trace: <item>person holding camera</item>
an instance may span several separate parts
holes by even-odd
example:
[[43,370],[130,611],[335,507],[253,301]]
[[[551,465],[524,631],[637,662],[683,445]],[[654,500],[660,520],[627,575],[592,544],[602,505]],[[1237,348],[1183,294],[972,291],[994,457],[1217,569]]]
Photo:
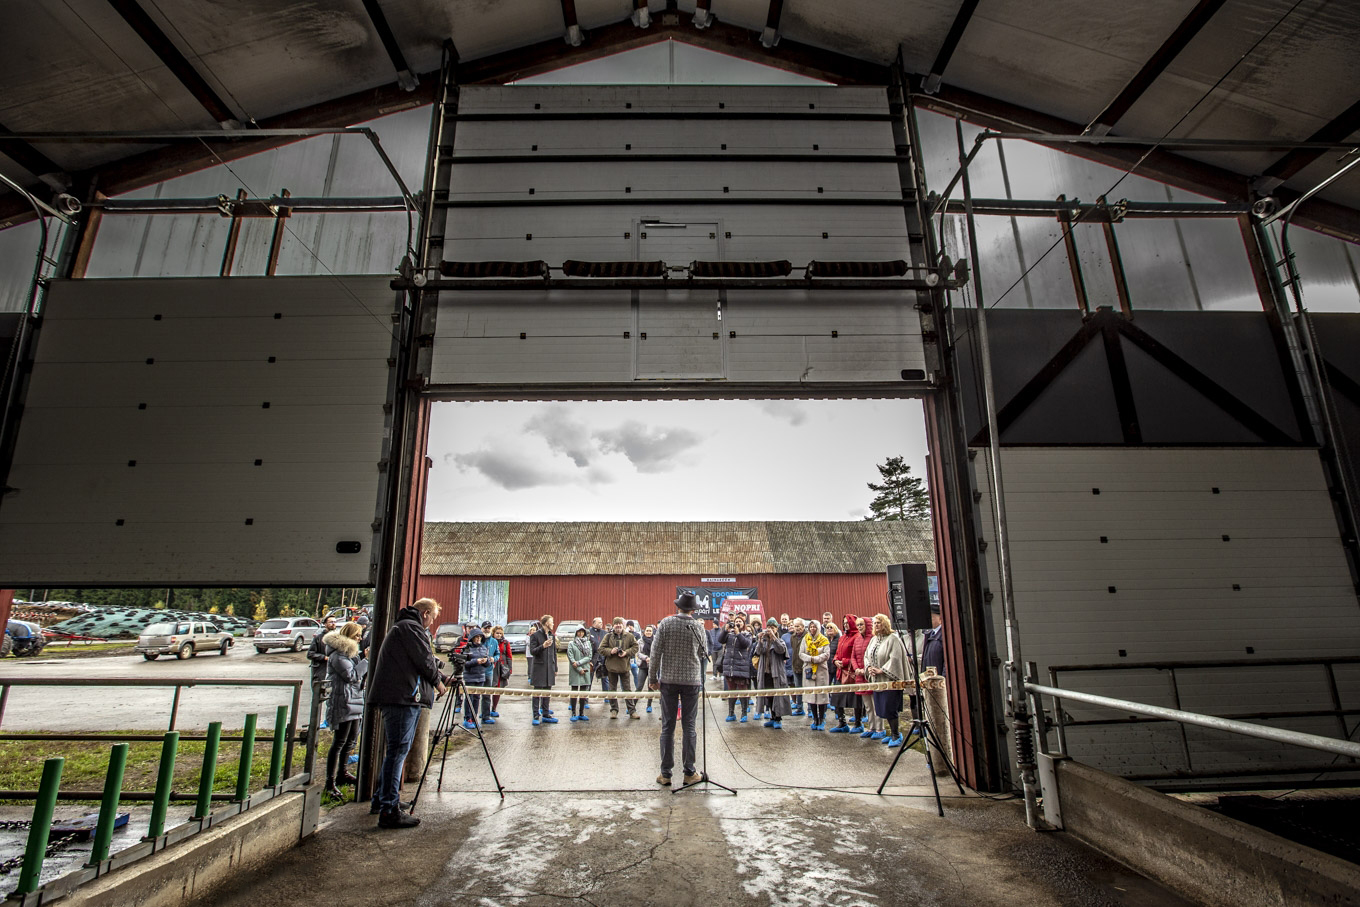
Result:
[[384,638],[377,656],[370,691],[370,702],[381,711],[385,740],[385,750],[373,806],[379,813],[378,828],[405,828],[417,826],[420,820],[403,812],[400,797],[401,773],[413,740],[420,709],[431,708],[437,695],[445,694],[447,681],[440,671],[442,664],[434,655],[429,629],[436,625],[441,606],[432,598],[423,598],[398,611],[395,622]]
[[[745,691],[750,690],[752,637],[746,628],[744,615],[736,614],[728,618],[720,631],[719,638],[720,645],[719,655],[715,660],[724,678],[726,689],[730,691]],[[750,704],[749,697],[728,697],[728,722],[736,721],[735,710],[739,698],[742,714],[740,720],[743,724],[748,721]]]
[[757,688],[762,691],[772,691],[758,699],[758,710],[769,715],[763,726],[769,728],[782,729],[782,717],[791,711],[791,704],[787,695],[771,692],[786,689],[786,663],[788,659],[788,650],[784,641],[780,622],[771,617],[755,642]]
[[[488,684],[493,661],[486,643],[485,631],[481,627],[473,626],[469,632],[468,643],[463,653],[466,658],[464,680],[466,686],[484,686]],[[463,728],[470,730],[476,730],[480,705],[482,722],[495,722],[488,715],[490,708],[489,695],[465,692],[465,706]]]

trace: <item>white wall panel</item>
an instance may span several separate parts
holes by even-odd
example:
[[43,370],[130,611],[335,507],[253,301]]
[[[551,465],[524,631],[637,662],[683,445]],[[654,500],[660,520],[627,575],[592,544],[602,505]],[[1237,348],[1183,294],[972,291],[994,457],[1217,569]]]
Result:
[[[165,585],[369,583],[388,394],[394,296],[385,278],[74,280],[55,283],[49,292],[9,483],[14,490],[0,502],[0,577],[18,585]],[[339,541],[361,541],[361,554],[337,554]]]
[[[1114,665],[1124,662],[1259,660],[1345,656],[1360,652],[1360,612],[1315,450],[1049,448],[1003,448],[1003,466],[1015,596],[1025,660],[1037,662],[1043,680],[1050,665]],[[1181,732],[1171,725],[1141,724],[1074,729],[1067,736],[1074,756],[1126,774],[1247,769],[1264,765],[1326,762],[1308,751],[1209,732]],[[1255,667],[1175,670],[1181,708],[1212,714],[1332,708],[1330,686],[1324,667]],[[1174,707],[1170,671],[1107,670],[1063,673],[1061,686]],[[1000,652],[1005,643],[989,492],[979,504],[985,549],[983,584],[992,591],[993,632]],[[1336,736],[1341,727],[1334,717],[1272,720],[1274,725]],[[1110,718],[1111,712],[1068,702],[1067,711],[1076,719]],[[974,461],[981,488],[990,489],[985,450]],[[1342,698],[1346,707],[1360,706],[1360,682]]]

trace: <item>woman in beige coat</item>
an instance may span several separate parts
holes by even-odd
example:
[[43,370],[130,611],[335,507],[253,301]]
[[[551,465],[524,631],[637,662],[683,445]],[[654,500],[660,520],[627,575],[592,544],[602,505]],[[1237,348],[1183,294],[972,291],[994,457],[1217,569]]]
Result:
[[[903,681],[908,679],[909,662],[905,646],[900,637],[893,631],[891,622],[885,614],[879,613],[873,619],[873,634],[865,655],[865,673],[868,682]],[[890,747],[900,747],[904,741],[898,724],[903,702],[902,689],[873,691],[873,702],[875,713],[890,727],[888,732],[875,732],[870,739],[879,739]]]

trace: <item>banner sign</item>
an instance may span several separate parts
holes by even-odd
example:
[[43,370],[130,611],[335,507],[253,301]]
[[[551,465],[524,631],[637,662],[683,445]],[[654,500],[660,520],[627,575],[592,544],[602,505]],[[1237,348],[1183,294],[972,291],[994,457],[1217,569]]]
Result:
[[756,598],[757,587],[732,587],[712,588],[705,586],[677,586],[677,595],[688,592],[694,594],[698,604],[693,616],[703,620],[716,620],[727,598]]

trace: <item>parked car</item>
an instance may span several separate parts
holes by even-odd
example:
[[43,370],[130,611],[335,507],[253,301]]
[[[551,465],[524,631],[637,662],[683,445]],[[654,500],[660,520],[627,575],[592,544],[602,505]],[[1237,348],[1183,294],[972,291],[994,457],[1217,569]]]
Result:
[[33,622],[14,619],[10,619],[0,646],[0,657],[12,654],[18,657],[38,655],[46,644],[41,625]]
[[274,648],[290,648],[296,652],[300,652],[307,647],[318,633],[324,632],[324,627],[314,619],[306,617],[272,618],[263,622],[257,629],[252,642],[258,654],[263,654]]
[[555,633],[557,648],[559,652],[566,652],[569,641],[574,637],[577,629],[586,625],[584,621],[576,620],[568,620],[561,623],[556,626]]
[[434,637],[434,647],[436,652],[450,652],[462,637],[462,623],[445,623],[438,626]]
[[517,654],[526,652],[528,640],[535,622],[530,620],[508,622],[504,627],[505,640],[510,644],[511,652]]
[[192,657],[202,651],[216,651],[225,656],[234,643],[231,633],[223,630],[214,624],[201,621],[179,621],[149,624],[139,635],[135,650],[149,661],[154,661],[161,655],[175,654],[180,660]]

